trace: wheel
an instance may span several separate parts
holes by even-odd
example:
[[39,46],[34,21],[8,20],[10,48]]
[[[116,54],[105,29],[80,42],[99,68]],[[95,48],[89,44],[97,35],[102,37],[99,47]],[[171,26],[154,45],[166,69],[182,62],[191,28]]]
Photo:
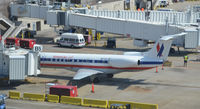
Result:
[[175,49],[174,48],[170,48],[170,53],[174,54],[175,53]]
[[74,45],[71,45],[71,48],[74,48]]
[[98,77],[96,77],[95,79],[94,77],[93,83],[99,83],[100,81]]
[[109,78],[113,78],[113,74],[107,74],[108,79]]

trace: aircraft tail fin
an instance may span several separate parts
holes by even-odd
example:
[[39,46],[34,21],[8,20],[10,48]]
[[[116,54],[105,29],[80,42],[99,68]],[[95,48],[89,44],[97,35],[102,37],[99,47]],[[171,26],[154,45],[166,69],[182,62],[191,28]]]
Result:
[[145,55],[145,56],[153,58],[158,58],[164,60],[166,60],[169,54],[169,53],[173,39],[179,36],[182,36],[186,34],[187,33],[181,33],[179,34],[169,35],[161,37],[155,44],[152,49],[151,49],[143,55]]

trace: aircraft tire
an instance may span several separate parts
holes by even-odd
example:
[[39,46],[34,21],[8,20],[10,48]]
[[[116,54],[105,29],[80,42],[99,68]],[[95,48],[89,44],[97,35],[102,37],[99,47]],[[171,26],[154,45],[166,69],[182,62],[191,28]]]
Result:
[[113,74],[107,74],[107,78],[113,78]]
[[93,83],[99,83],[100,81],[98,77],[96,77],[95,79],[94,77]]
[[170,48],[170,53],[173,54],[175,53],[175,49],[174,48]]

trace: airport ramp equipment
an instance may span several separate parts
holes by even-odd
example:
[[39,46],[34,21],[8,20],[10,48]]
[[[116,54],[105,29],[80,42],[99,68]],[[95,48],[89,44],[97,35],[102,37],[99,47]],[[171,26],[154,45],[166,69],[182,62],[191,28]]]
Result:
[[20,31],[21,31],[27,27],[21,22],[18,22],[14,23],[7,18],[1,14],[0,15],[0,29],[1,31],[0,30],[2,38],[2,44],[4,45],[4,41],[3,40],[4,40],[8,37],[13,37],[18,35]]

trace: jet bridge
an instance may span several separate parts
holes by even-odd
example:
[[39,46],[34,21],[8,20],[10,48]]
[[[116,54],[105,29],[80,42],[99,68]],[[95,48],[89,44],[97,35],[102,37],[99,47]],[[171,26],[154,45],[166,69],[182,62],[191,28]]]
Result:
[[117,34],[120,34],[130,36],[134,38],[142,39],[147,40],[156,40],[162,36],[168,34],[173,34],[178,33],[184,31],[184,30],[175,26],[167,26],[163,24],[160,24],[142,21],[132,20],[123,19],[119,18],[113,18],[97,16],[92,15],[88,15],[76,13],[72,13],[68,15],[68,25],[77,27],[76,26],[84,28],[90,28],[95,30],[100,31]]
[[8,36],[12,36],[13,37],[19,33],[25,26],[21,23],[14,23],[2,15],[0,13],[0,30],[1,34],[0,47],[0,81],[1,79],[16,80],[24,80],[26,76],[31,75],[36,75],[40,73],[40,71],[38,68],[38,52],[41,52],[38,50],[42,50],[42,47],[39,45],[35,45],[33,50],[15,49],[14,47],[12,48],[5,48],[4,45],[4,41]]
[[[66,11],[60,10],[55,10],[50,7],[52,6],[47,6],[27,4],[19,4],[11,3],[10,8],[11,6],[11,16],[20,17],[26,17],[43,19],[47,21],[47,24],[51,25],[59,26],[61,25],[67,27],[78,27],[94,29],[94,30],[99,31],[117,34],[121,34],[126,36],[130,36],[138,40],[135,42],[147,42],[147,40],[156,40],[162,36],[170,34],[175,34],[186,31],[185,28],[190,28],[192,24],[197,25],[196,19],[200,17],[200,12],[194,12],[191,10],[184,12],[168,11],[170,12],[152,11],[147,12],[129,11],[117,11],[95,10],[89,10],[85,8],[77,8],[70,10]],[[175,45],[186,45],[184,41],[184,37],[181,37],[181,39],[176,39],[180,41],[175,41]],[[196,31],[192,31],[197,35],[196,38],[199,38],[198,31],[199,33],[199,29]],[[24,9],[18,12],[16,10]],[[199,40],[193,37],[195,41]],[[194,42],[186,42],[191,44]],[[192,37],[189,35],[185,37]],[[142,45],[147,45],[146,43]]]

